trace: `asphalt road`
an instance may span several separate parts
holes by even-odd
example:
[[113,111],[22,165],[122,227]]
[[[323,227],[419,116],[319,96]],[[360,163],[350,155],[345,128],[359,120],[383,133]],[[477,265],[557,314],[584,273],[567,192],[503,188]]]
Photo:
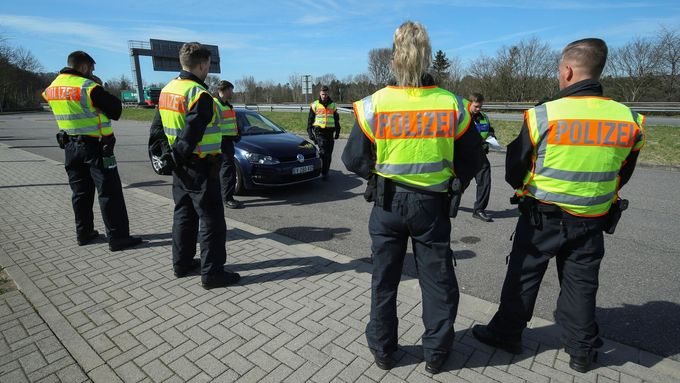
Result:
[[[680,213],[680,173],[639,166],[631,181],[623,190],[622,196],[630,200],[630,208],[625,214],[615,234],[605,236],[607,253],[602,263],[597,313],[602,333],[606,337],[665,356],[680,360],[680,237],[677,230]],[[245,202],[246,209],[225,211],[228,217],[355,258],[370,258],[370,245],[367,224],[371,206],[362,199],[365,182],[344,170],[339,158],[346,140],[337,140],[329,182],[318,180],[306,184],[267,191],[252,192],[237,198]],[[462,292],[498,303],[505,270],[505,256],[509,253],[517,212],[507,201],[512,192],[503,179],[503,153],[491,153],[492,171],[491,201],[488,210],[496,219],[492,224],[470,218],[474,198],[474,185],[464,197],[459,217],[453,221],[452,244],[457,261],[457,275]],[[127,188],[139,188],[171,198],[170,177],[156,175],[149,166],[146,148],[148,124],[124,121],[113,123],[117,138],[116,152],[121,176]],[[54,141],[56,126],[50,113],[0,115],[0,143],[63,162],[63,154]],[[551,320],[559,288],[554,267],[550,267],[544,279],[535,310],[537,316]],[[411,257],[407,257],[406,278],[415,274]]]

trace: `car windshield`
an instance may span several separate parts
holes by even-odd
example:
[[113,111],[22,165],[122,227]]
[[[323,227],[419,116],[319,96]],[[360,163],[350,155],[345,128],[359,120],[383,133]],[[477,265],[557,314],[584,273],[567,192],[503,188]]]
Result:
[[273,122],[258,113],[252,112],[241,112],[237,114],[237,124],[240,131],[241,135],[246,136],[251,135],[274,134],[285,133],[285,131]]

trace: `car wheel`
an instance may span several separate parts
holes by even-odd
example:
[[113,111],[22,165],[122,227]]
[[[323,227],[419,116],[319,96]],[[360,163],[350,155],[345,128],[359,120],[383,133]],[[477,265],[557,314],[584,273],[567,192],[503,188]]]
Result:
[[166,140],[158,140],[151,145],[148,150],[149,154],[149,159],[151,163],[152,168],[156,174],[161,175],[171,175],[172,171],[167,168],[164,164],[164,162],[160,159],[164,152],[169,150],[169,146]]
[[235,172],[235,176],[236,180],[234,190],[234,194],[236,195],[240,195],[244,194],[245,190],[245,189],[242,170],[238,164],[238,161],[235,160],[234,162]]

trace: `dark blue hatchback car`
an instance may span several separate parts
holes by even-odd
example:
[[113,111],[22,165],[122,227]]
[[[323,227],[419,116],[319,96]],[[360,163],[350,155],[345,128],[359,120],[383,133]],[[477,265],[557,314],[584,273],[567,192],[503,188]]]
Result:
[[289,185],[319,178],[321,170],[321,160],[317,148],[309,141],[297,135],[287,132],[265,117],[254,111],[242,109],[236,109],[237,124],[241,133],[241,140],[235,144],[236,181],[236,193],[241,193],[246,190],[264,187]]
[[[287,132],[270,120],[254,111],[243,109],[235,109],[237,124],[241,134],[241,140],[235,144],[236,183],[235,192],[240,194],[250,189],[290,185],[315,179],[320,177],[321,167],[321,160],[317,148],[309,141],[297,135]],[[167,175],[172,173],[163,170],[160,158],[164,150],[168,149],[167,140],[164,134],[160,132],[151,132],[149,143],[149,155],[152,167],[157,174]]]

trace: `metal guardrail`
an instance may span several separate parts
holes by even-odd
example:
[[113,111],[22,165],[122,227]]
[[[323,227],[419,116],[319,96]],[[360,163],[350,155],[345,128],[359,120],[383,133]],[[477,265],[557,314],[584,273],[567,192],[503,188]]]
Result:
[[[680,115],[680,103],[647,103],[638,102],[634,103],[623,103],[635,111],[642,112],[676,113]],[[304,112],[309,110],[309,104],[236,104],[235,107],[259,111],[281,111]],[[535,104],[525,103],[488,103],[484,105],[484,110],[521,111],[531,108]],[[354,113],[351,104],[338,104],[338,111],[344,113]],[[44,111],[51,111],[48,103],[42,103],[40,104]],[[139,107],[137,103],[124,103],[123,107]]]

